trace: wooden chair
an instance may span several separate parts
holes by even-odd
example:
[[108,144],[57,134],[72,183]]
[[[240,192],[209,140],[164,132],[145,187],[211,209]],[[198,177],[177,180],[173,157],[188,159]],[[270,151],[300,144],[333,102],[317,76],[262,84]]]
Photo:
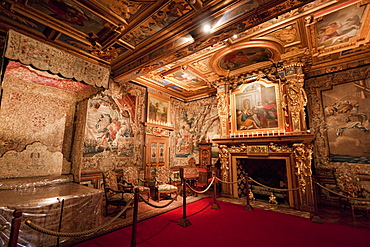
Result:
[[155,169],[155,192],[157,196],[158,203],[161,199],[161,194],[172,195],[170,194],[175,194],[175,200],[177,200],[178,190],[177,186],[175,186],[171,184],[170,175],[170,171],[167,167],[163,166],[160,166]]
[[[124,185],[120,183],[118,183],[117,176],[115,171],[108,171],[104,173],[103,174],[103,181],[105,196],[105,203],[106,217],[108,214],[109,210],[108,210],[110,205],[115,206],[118,210],[119,208],[127,206],[127,204],[130,200],[134,198],[134,194],[132,193],[127,192],[127,191]],[[124,218],[126,218],[126,211],[124,214]]]
[[122,171],[122,183],[126,186],[130,187],[130,192],[133,193],[136,188],[138,188],[141,195],[146,194],[149,201],[150,197],[150,188],[146,186],[146,181],[139,178],[139,171],[136,167],[132,166],[127,166],[129,167],[124,167]]
[[196,183],[196,187],[199,189],[203,190],[208,184],[208,173],[206,168],[199,168],[198,171],[199,171],[199,175],[198,179]]

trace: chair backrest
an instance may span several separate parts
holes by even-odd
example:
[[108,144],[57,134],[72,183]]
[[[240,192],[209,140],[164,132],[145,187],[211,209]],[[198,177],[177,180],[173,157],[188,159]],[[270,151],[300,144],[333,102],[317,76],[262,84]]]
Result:
[[155,173],[155,177],[156,181],[160,184],[164,184],[170,182],[170,172],[168,168],[164,166],[159,166],[158,168],[157,166]]
[[138,185],[139,181],[138,169],[135,167],[133,166],[123,167],[123,179],[124,181],[133,185]]
[[199,176],[198,183],[202,185],[207,185],[208,181],[208,174],[207,169],[203,168],[199,168]]
[[118,185],[116,172],[111,170],[104,173],[103,174],[104,189],[106,194],[107,199],[111,197],[114,193],[115,194],[114,192],[109,190],[110,189],[114,190],[118,190]]
[[197,179],[199,176],[199,169],[195,167],[184,167],[184,178],[187,179]]
[[188,167],[195,167],[196,165],[196,159],[193,157],[189,159],[188,162]]
[[[339,190],[346,196],[353,197],[357,197],[361,194],[360,181],[358,174],[356,170],[356,169],[349,165],[345,165],[343,164],[333,171],[336,178],[336,183]],[[352,178],[350,179],[347,178]]]

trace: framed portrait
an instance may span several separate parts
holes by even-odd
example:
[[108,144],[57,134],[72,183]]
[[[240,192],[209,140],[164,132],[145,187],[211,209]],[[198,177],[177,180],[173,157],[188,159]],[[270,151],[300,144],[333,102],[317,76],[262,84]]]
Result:
[[232,124],[231,129],[233,134],[240,134],[246,132],[264,132],[278,130],[283,126],[280,105],[280,99],[278,87],[278,84],[272,83],[267,83],[263,81],[259,81],[242,85],[233,92],[231,99],[231,106]]
[[166,125],[168,123],[170,123],[170,113],[169,115],[170,109],[170,103],[168,99],[158,97],[151,94],[149,94],[148,97],[148,106],[147,121],[151,123]]

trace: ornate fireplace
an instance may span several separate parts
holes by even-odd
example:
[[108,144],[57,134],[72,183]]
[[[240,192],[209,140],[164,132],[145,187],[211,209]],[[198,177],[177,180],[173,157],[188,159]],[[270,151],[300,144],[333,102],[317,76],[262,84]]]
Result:
[[[254,173],[256,177],[251,177],[256,180],[261,179],[259,182],[270,187],[288,189],[285,195],[286,202],[292,207],[301,210],[308,211],[312,211],[313,205],[311,170],[312,148],[311,143],[314,135],[309,134],[283,134],[279,135],[270,135],[213,139],[213,142],[217,143],[220,150],[221,172],[221,179],[228,181],[237,181],[243,172],[241,167],[240,162],[246,159],[243,166],[248,166],[248,163],[257,163],[261,164],[258,170],[259,175]],[[241,197],[241,189],[240,184],[228,184],[222,183],[222,193],[224,196]],[[272,172],[276,173],[275,181],[269,183],[263,179],[267,174]],[[274,176],[270,176],[270,180],[274,180]]]
[[[304,88],[304,76],[303,71],[304,63],[299,60],[282,61],[275,63],[282,58],[273,54],[273,65],[266,64],[264,68],[260,69],[250,67],[243,71],[239,70],[222,71],[220,67],[220,73],[224,73],[225,77],[214,83],[217,87],[218,107],[220,122],[220,138],[211,140],[218,144],[220,155],[222,180],[238,181],[238,167],[237,163],[244,159],[253,160],[267,160],[271,165],[275,161],[284,163],[285,167],[280,169],[285,173],[278,182],[289,190],[287,194],[288,204],[292,207],[303,210],[310,211],[313,205],[311,182],[311,166],[312,144],[313,135],[309,134],[307,130],[305,107],[307,103],[307,98]],[[238,185],[222,184],[222,194],[238,198]],[[266,173],[273,166],[266,167]]]

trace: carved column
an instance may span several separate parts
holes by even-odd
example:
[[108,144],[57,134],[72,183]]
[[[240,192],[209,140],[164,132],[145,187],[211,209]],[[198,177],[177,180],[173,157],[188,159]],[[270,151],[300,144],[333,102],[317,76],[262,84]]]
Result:
[[300,191],[300,198],[302,202],[301,205],[309,205],[307,206],[313,205],[312,182],[312,168],[311,170],[312,153],[313,153],[311,144],[295,143],[293,146],[293,151],[295,159],[295,169],[296,167],[295,173],[298,178],[299,186],[303,187]]
[[290,78],[285,82],[286,90],[287,101],[291,122],[290,131],[295,133],[304,132],[307,130],[305,118],[306,118],[305,110],[304,110],[307,103],[307,97],[305,92],[303,88],[304,82],[303,75],[297,75],[292,78]]
[[[220,179],[222,179],[224,181],[229,181],[227,180],[231,177],[230,174],[231,170],[230,169],[230,162],[229,164],[230,153],[227,145],[219,145],[219,150],[220,150],[219,154],[221,166],[220,170]],[[230,194],[231,192],[231,185],[223,183],[222,184],[222,193],[225,194]]]
[[217,105],[220,122],[220,135],[223,137],[228,137],[229,133],[228,132],[229,127],[228,126],[228,103],[228,99],[226,91],[221,91],[223,92],[219,92],[217,95],[218,104]]

